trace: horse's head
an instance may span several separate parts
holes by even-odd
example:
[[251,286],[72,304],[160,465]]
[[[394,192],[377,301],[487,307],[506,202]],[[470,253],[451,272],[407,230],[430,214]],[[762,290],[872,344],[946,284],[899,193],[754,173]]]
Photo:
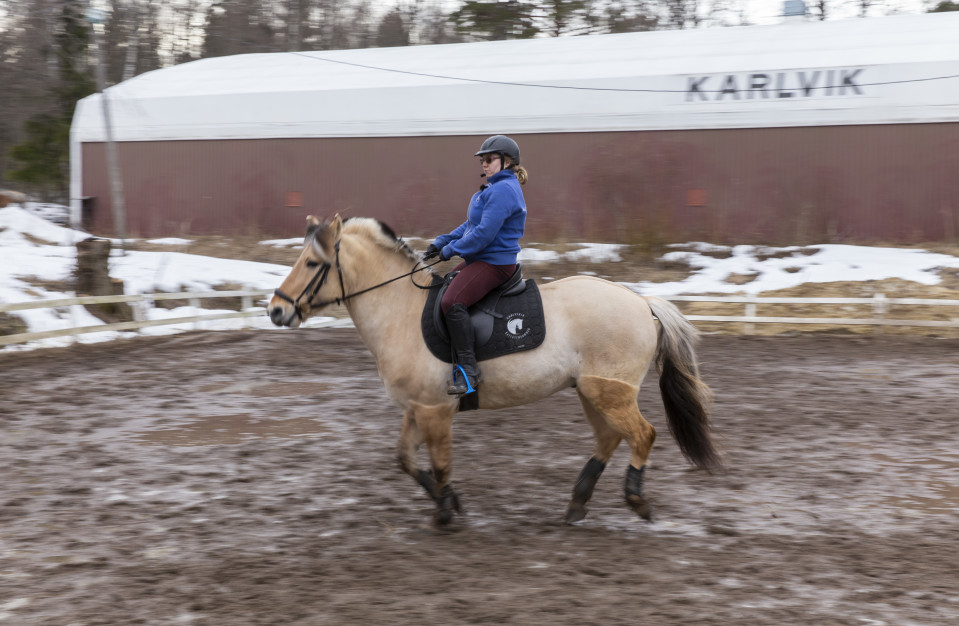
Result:
[[320,312],[340,295],[342,289],[337,271],[330,271],[336,264],[336,250],[343,226],[341,218],[337,215],[330,221],[321,221],[312,215],[307,218],[308,226],[303,249],[292,269],[270,301],[267,311],[273,323],[279,326],[297,327],[308,318]]

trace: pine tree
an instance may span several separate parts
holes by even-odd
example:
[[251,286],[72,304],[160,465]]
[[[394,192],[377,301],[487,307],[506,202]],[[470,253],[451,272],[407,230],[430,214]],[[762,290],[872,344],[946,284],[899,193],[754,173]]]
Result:
[[410,46],[410,34],[401,11],[396,8],[385,15],[378,26],[376,38],[376,45],[379,47]]
[[203,47],[201,56],[205,58],[247,53],[257,53],[278,51],[283,48],[277,44],[275,34],[275,25],[269,12],[270,7],[257,0],[222,0],[211,5],[207,13],[207,22]]
[[498,1],[494,0],[467,0],[460,8],[451,14],[451,19],[456,25],[457,31],[481,40],[525,39],[534,37],[540,31],[533,23],[533,13],[536,7],[530,3],[519,0]]
[[538,0],[538,4],[541,12],[545,14],[548,28],[544,29],[549,35],[556,37],[568,34],[584,34],[589,32],[590,3],[586,0]]
[[67,0],[63,5],[55,41],[58,67],[58,81],[53,91],[53,102],[50,111],[34,114],[24,125],[25,140],[11,149],[10,156],[20,165],[9,173],[9,178],[27,185],[29,191],[37,193],[45,200],[65,202],[68,197],[69,147],[69,131],[77,101],[95,92],[95,87],[87,61],[90,36],[89,27],[83,19],[84,5],[83,0]]
[[959,11],[959,2],[948,0],[942,0],[933,8],[929,10],[930,13],[941,12],[948,12]]

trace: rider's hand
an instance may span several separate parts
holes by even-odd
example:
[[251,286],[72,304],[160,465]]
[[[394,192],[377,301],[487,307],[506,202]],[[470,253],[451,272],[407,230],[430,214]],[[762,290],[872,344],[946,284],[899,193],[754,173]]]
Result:
[[424,261],[429,260],[438,256],[441,256],[441,250],[431,243],[428,247],[422,258]]

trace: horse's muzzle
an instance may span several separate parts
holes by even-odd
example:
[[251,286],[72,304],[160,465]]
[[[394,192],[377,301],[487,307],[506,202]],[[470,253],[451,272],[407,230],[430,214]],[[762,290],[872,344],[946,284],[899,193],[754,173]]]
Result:
[[299,318],[296,314],[296,310],[289,306],[289,312],[286,306],[282,305],[271,305],[267,309],[268,314],[272,322],[278,326],[282,326],[295,327],[299,325]]

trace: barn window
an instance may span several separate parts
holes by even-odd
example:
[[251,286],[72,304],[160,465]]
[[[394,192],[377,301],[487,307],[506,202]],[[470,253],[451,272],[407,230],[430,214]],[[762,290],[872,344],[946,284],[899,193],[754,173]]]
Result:
[[706,205],[706,191],[703,189],[687,189],[687,196],[686,205],[692,207],[701,207]]
[[302,192],[286,192],[285,207],[303,207],[302,198]]

